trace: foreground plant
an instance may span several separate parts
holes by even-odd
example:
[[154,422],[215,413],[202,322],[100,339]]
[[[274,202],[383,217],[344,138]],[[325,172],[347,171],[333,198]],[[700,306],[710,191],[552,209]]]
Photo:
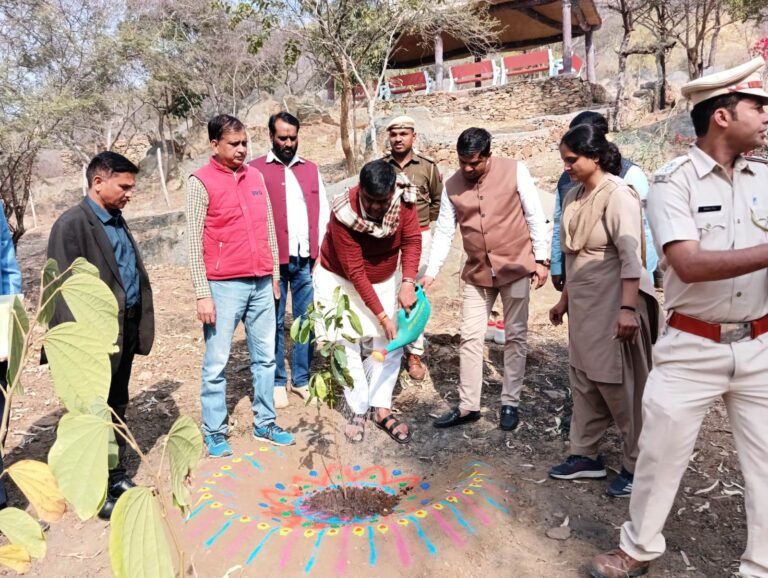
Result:
[[[311,372],[309,383],[309,396],[307,403],[317,402],[318,412],[324,404],[332,411],[337,405],[339,392],[346,388],[354,388],[354,382],[348,368],[347,356],[344,342],[357,343],[362,335],[362,327],[359,317],[350,307],[349,296],[344,293],[339,286],[334,290],[332,306],[326,307],[322,303],[310,304],[305,315],[293,321],[290,332],[292,341],[306,344],[311,340],[315,341],[316,348],[323,360],[318,369]],[[333,432],[337,463],[343,465],[336,428]],[[342,466],[339,471],[342,478],[342,489],[346,498],[346,492]],[[356,335],[348,333],[350,328]]]
[[[45,348],[57,395],[67,411],[59,423],[56,440],[49,453],[48,464],[33,460],[21,460],[5,470],[29,501],[40,519],[50,522],[61,520],[68,501],[82,521],[94,517],[101,508],[107,496],[109,468],[117,464],[118,450],[115,435],[121,435],[143,461],[147,459],[129,429],[107,404],[111,375],[110,354],[116,351],[118,306],[113,294],[99,277],[98,269],[79,257],[66,271],[60,272],[56,262],[50,259],[43,268],[39,303],[31,322],[20,299],[15,300],[12,307],[5,410],[0,427],[0,440],[5,436],[13,394],[22,391],[21,371],[39,344]],[[118,578],[141,576],[161,578],[184,575],[186,565],[181,545],[168,518],[168,502],[185,512],[190,504],[191,496],[185,482],[202,454],[202,435],[193,420],[183,415],[174,424],[163,442],[162,456],[151,487],[133,487],[120,497],[112,514],[109,552],[113,571]],[[15,508],[0,511],[0,530],[11,543],[0,547],[0,563],[22,573],[31,569],[31,559],[43,557],[46,552],[45,538],[38,522],[27,513]],[[48,327],[59,297],[63,299],[76,321],[63,323],[37,336],[36,327]],[[162,472],[166,456],[170,466],[170,494],[164,483]],[[173,541],[176,559],[175,564],[167,535]]]

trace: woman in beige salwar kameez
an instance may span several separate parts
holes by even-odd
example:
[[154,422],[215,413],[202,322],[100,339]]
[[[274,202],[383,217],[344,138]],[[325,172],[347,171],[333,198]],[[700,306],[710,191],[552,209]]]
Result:
[[607,473],[597,447],[611,422],[615,422],[623,437],[623,466],[619,475],[609,487],[607,493],[615,497],[630,496],[641,427],[641,404],[645,383],[651,367],[651,347],[658,331],[659,311],[654,291],[643,265],[645,249],[640,198],[634,190],[617,176],[621,165],[621,157],[616,146],[606,140],[604,134],[588,125],[573,127],[561,140],[560,150],[566,170],[577,184],[565,195],[561,223],[561,240],[566,257],[566,285],[560,300],[550,311],[551,322],[558,326],[567,312],[569,319],[569,374],[573,400],[573,410],[570,429],[570,454],[565,462],[552,468],[548,474],[556,479],[605,478]]

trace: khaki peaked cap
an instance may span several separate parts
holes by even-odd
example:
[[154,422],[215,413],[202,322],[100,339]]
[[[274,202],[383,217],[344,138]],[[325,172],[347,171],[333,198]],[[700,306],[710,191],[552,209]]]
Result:
[[743,64],[690,81],[682,87],[681,92],[683,96],[689,98],[693,106],[704,101],[722,95],[734,93],[744,94],[759,97],[768,101],[768,93],[764,90],[761,72],[766,63],[762,57],[757,57]]

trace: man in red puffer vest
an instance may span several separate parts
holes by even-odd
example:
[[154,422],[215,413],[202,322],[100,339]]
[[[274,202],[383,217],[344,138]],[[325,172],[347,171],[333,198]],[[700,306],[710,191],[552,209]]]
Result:
[[273,399],[275,300],[279,299],[279,260],[271,207],[263,177],[258,170],[245,164],[248,141],[244,125],[237,118],[220,114],[209,121],[208,132],[213,154],[208,164],[191,175],[188,182],[187,213],[187,231],[190,268],[197,300],[197,317],[204,325],[205,350],[202,372],[201,400],[204,437],[210,457],[221,457],[233,454],[226,438],[228,430],[225,369],[229,356],[233,334],[240,321],[244,323],[251,363],[253,391],[254,437],[278,445],[294,444],[293,435],[276,425]]

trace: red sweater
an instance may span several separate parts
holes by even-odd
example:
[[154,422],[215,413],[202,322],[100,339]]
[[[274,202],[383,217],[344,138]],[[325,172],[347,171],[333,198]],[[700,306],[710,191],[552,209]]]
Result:
[[[402,249],[402,273],[404,277],[416,278],[421,250],[421,234],[417,209],[411,203],[401,203],[401,209],[399,226],[394,235],[384,238],[377,238],[367,234],[353,231],[343,224],[332,213],[321,249],[321,263],[324,268],[352,282],[356,290],[366,305],[375,315],[379,315],[384,309],[374,290],[372,285],[387,280],[396,270],[399,256]],[[354,211],[359,215],[358,188],[354,187],[350,192],[350,202]]]

